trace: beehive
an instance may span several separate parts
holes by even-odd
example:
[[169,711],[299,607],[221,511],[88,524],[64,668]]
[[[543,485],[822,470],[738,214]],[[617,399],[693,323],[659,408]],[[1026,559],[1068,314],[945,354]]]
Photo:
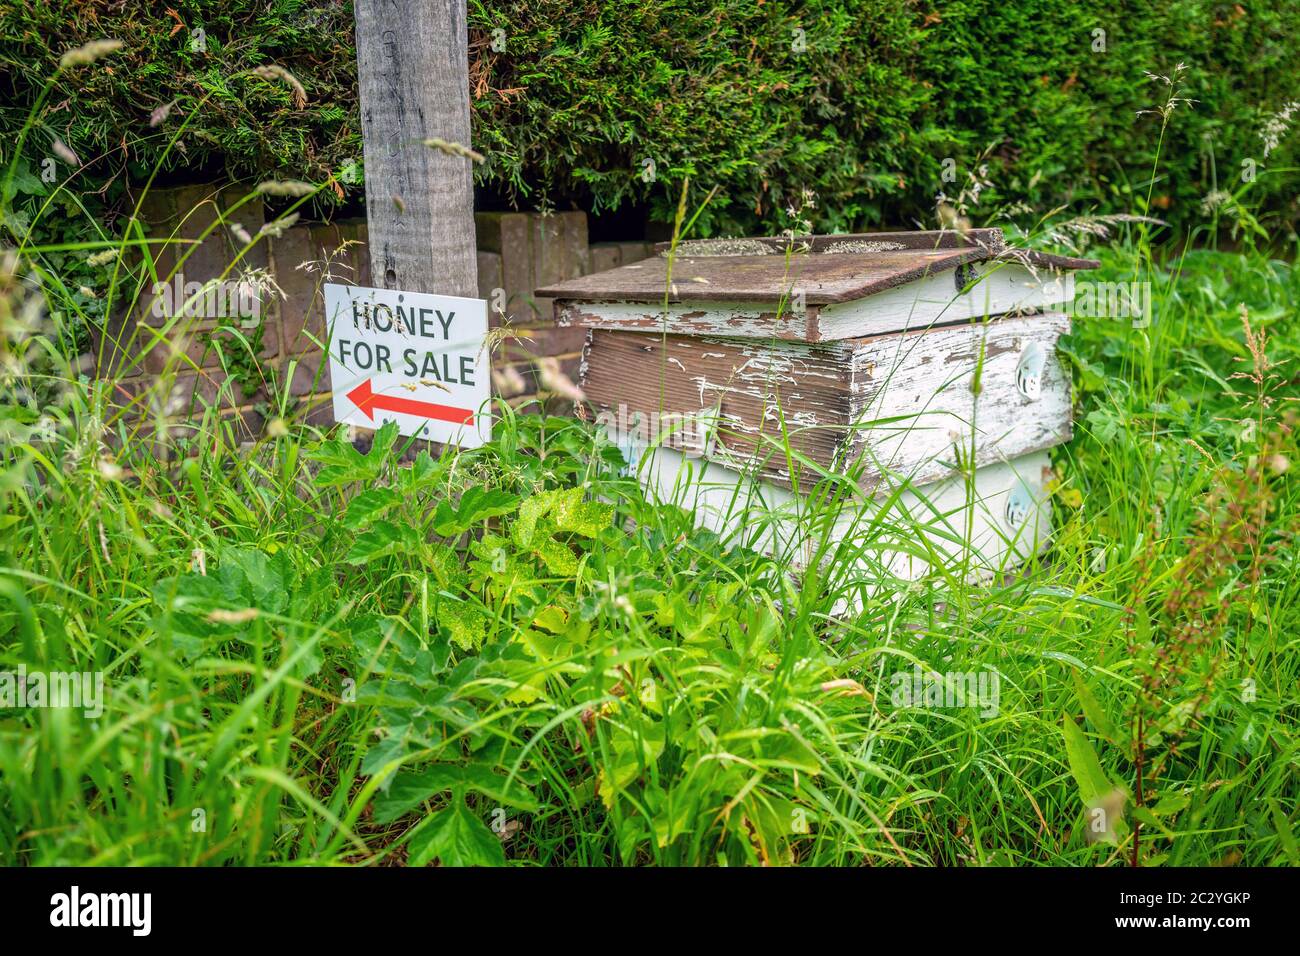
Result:
[[999,230],[973,230],[963,236],[950,232],[881,233],[788,239],[751,239],[687,242],[650,259],[537,290],[555,301],[557,323],[588,327],[580,385],[601,421],[634,459],[655,450],[639,469],[641,480],[665,497],[676,496],[718,530],[746,521],[736,494],[778,515],[749,543],[803,561],[810,543],[798,522],[799,496],[827,475],[852,475],[865,508],[900,488],[890,506],[910,508],[908,524],[934,541],[921,550],[897,539],[898,553],[884,560],[898,574],[915,577],[931,562],[915,558],[920,550],[955,554],[987,571],[1007,567],[1045,543],[1049,522],[1043,503],[1049,448],[1071,437],[1069,378],[1056,357],[1056,342],[1071,326],[1059,307],[1073,295],[1072,270],[1094,268],[1095,262],[1007,248]]

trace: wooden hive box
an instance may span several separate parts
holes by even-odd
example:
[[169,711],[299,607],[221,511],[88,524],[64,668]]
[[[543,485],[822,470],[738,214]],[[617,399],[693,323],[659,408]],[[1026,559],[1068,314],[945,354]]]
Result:
[[[1096,267],[1095,262],[1007,248],[999,230],[973,230],[964,237],[950,231],[817,236],[791,244],[785,238],[682,242],[671,261],[666,248],[657,257],[540,289],[536,295],[554,297],[557,323],[589,328],[579,384],[601,421],[634,459],[651,447],[656,454],[639,469],[644,483],[697,509],[703,522],[743,532],[734,489],[777,516],[752,543],[800,562],[809,544],[797,524],[798,496],[828,474],[852,476],[868,507],[872,494],[904,485],[913,505],[934,521],[935,501],[944,502],[939,538],[951,543],[953,529],[964,528],[960,545],[939,550],[973,552],[987,571],[1007,566],[1043,544],[1048,526],[1042,491],[1048,448],[1070,439],[1070,381],[1056,357],[1056,341],[1070,329],[1068,316],[1052,309],[1073,297],[1072,270]],[[928,562],[887,560],[894,573],[915,577]]]

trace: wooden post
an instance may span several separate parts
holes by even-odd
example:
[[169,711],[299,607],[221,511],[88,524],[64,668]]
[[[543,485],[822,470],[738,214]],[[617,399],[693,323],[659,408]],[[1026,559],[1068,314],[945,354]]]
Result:
[[422,145],[421,141],[432,137],[470,146],[470,113],[466,0],[355,0],[356,43],[364,152],[368,228],[373,284],[388,289],[478,297],[472,173],[470,160]]

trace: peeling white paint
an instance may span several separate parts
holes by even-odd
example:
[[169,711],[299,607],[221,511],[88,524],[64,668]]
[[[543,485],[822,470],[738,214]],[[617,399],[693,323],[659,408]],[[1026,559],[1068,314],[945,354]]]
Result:
[[775,302],[768,308],[752,303],[673,303],[665,310],[661,304],[626,302],[577,303],[566,302],[558,309],[556,319],[559,326],[585,325],[589,327],[630,331],[660,331],[692,335],[723,335],[744,338],[777,338],[799,340],[806,338],[810,311],[800,311],[789,304],[778,315]]
[[965,267],[978,270],[979,277],[965,293],[958,293],[955,271],[947,270],[858,300],[824,306],[818,311],[816,327],[820,340],[827,341],[907,330],[913,330],[1002,314],[1049,308],[1071,300],[1074,293],[1073,274],[1053,275],[1041,270],[1038,275],[1019,263],[996,262]]
[[[907,482],[887,512],[881,510],[884,496],[867,496],[838,516],[830,529],[804,520],[809,508],[795,492],[767,481],[753,481],[732,469],[659,447],[641,456],[637,476],[651,497],[692,510],[699,524],[721,535],[727,543],[752,547],[795,569],[806,569],[824,535],[833,545],[842,544],[856,551],[863,537],[862,527],[872,523],[871,547],[849,562],[837,562],[834,546],[826,554],[826,569],[845,583],[869,589],[918,578],[934,569],[929,561],[915,555],[934,552],[946,563],[963,562],[977,579],[1011,570],[1047,545],[1051,532],[1050,507],[1044,485],[1051,475],[1050,460],[1045,450],[978,468],[971,483],[958,479],[926,484]],[[1017,496],[1014,508],[1007,508],[1012,495]]]
[[939,326],[997,314],[1046,309],[1074,298],[1074,274],[1061,274],[1011,261],[991,261],[966,266],[963,275],[978,274],[971,287],[959,293],[956,270],[949,269],[848,302],[797,309],[799,299],[793,296],[778,313],[777,303],[687,301],[671,303],[665,310],[662,303],[620,301],[560,303],[556,324],[633,331],[657,331],[696,336],[824,342]]

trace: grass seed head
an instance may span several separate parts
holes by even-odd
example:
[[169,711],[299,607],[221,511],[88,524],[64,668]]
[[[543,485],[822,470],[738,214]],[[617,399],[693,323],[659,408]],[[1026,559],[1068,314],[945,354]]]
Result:
[[77,66],[90,64],[121,49],[124,44],[118,40],[95,40],[65,52],[60,59],[60,69],[66,69]]
[[268,180],[258,184],[256,191],[261,194],[279,197],[300,198],[312,195],[317,191],[317,187],[305,182],[290,180]]
[[282,67],[272,64],[257,67],[252,70],[252,74],[270,82],[284,82],[292,91],[295,107],[300,110],[305,107],[308,99],[305,89],[300,81],[291,73]]
[[482,163],[486,160],[483,155],[462,144],[448,141],[435,137],[422,140],[422,145],[442,152],[449,155],[464,157],[476,163]]

